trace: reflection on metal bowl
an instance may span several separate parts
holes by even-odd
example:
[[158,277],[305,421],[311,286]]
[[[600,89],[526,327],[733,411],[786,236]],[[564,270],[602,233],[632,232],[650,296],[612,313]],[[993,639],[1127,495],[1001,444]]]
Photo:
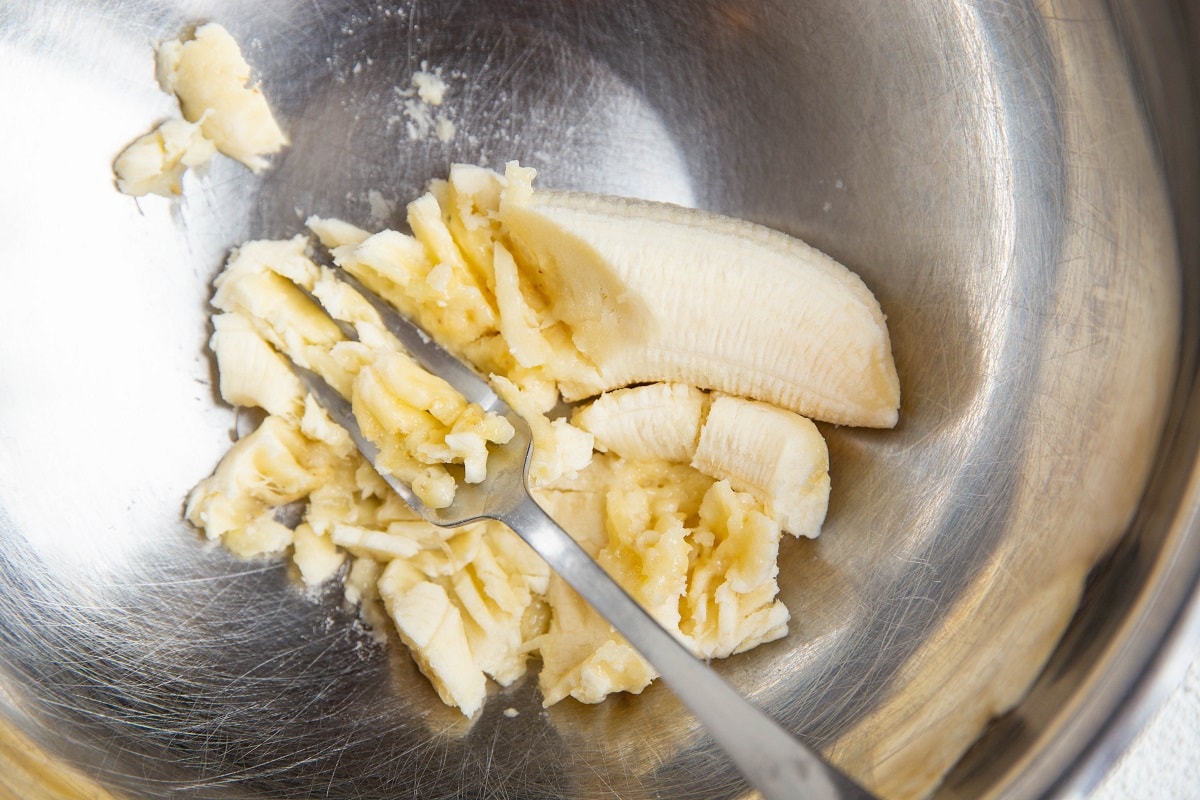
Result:
[[[721,673],[833,760],[887,797],[1037,797],[1087,791],[1110,762],[1196,628],[1199,401],[1194,394],[1200,185],[1195,54],[1200,10],[1184,3],[762,2],[443,2],[75,3],[53,0],[0,13],[0,99],[4,99],[0,343],[0,794],[23,797],[742,797],[748,789],[664,687],[590,707],[566,702],[544,711],[531,680],[498,692],[473,723],[441,705],[401,649],[376,643],[337,596],[306,597],[280,562],[240,560],[206,545],[181,519],[182,498],[227,447],[235,413],[216,401],[206,344],[209,283],[234,243],[296,232],[305,213],[340,216],[365,226],[402,225],[402,205],[455,160],[495,166],[514,158],[539,169],[542,184],[664,199],[755,220],[803,237],[860,273],[887,311],[904,392],[900,427],[888,432],[827,428],[835,488],[823,538],[784,547],[780,584],[794,619],[789,637],[718,664]],[[294,144],[260,177],[222,159],[176,203],[117,195],[109,167],[122,146],[174,110],[153,82],[153,43],[208,18],[222,22],[243,45]],[[410,127],[400,91],[423,64],[443,70],[454,136],[445,141]]]

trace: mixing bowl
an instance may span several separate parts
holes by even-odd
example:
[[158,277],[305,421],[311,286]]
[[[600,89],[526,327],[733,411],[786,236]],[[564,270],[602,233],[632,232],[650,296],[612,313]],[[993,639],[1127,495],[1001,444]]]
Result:
[[[0,7],[0,220],[0,795],[25,798],[743,797],[749,790],[664,687],[590,706],[567,702],[543,710],[533,679],[496,691],[474,721],[442,706],[401,647],[368,631],[334,586],[306,594],[281,560],[242,560],[206,543],[180,517],[186,491],[209,473],[245,419],[217,401],[207,339],[209,285],[231,246],[250,238],[294,235],[308,213],[341,217],[366,227],[404,226],[404,205],[456,161],[498,166],[513,158],[540,170],[540,185],[651,197],[747,218],[805,238],[861,274],[887,311],[903,392],[900,425],[890,432],[827,427],[834,487],[826,530],[818,542],[786,542],[781,558],[782,597],[793,613],[789,637],[715,665],[731,681],[817,749],[886,797],[1069,797],[1088,791],[1121,749],[1195,640],[1200,554],[1196,372],[1199,172],[1197,91],[1200,8],[1188,2],[770,0],[412,0],[9,2]],[[207,19],[222,22],[241,43],[293,144],[260,176],[225,158],[186,180],[181,199],[132,199],[115,192],[110,165],[123,146],[177,109],[154,83],[153,45]],[[440,74],[448,87],[442,106],[420,106],[410,80],[419,70]]]

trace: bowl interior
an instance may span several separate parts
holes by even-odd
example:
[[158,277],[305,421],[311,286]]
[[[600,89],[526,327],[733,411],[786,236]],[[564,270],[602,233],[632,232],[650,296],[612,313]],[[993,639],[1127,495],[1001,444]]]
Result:
[[[728,678],[833,759],[890,797],[929,791],[992,717],[1019,701],[1071,620],[1092,567],[1128,528],[1153,468],[1191,330],[1180,325],[1181,247],[1148,105],[1129,66],[1119,17],[1088,3],[1065,3],[1079,14],[1044,15],[1032,4],[910,3],[554,2],[266,3],[52,3],[9,13],[0,30],[0,97],[31,123],[0,128],[6,174],[0,330],[0,614],[0,712],[58,760],[77,766],[121,797],[390,796],[551,797],[740,797],[747,789],[663,686],[594,706],[565,703],[543,711],[532,679],[497,692],[473,723],[441,705],[397,642],[377,643],[333,588],[306,596],[282,562],[241,561],[205,543],[181,519],[182,500],[227,448],[240,419],[217,400],[207,342],[210,283],[230,248],[245,239],[295,235],[308,214],[341,217],[365,227],[404,226],[404,205],[457,160],[499,167],[512,158],[539,169],[539,185],[646,196],[745,217],[802,237],[860,273],[887,313],[904,394],[899,428],[885,432],[826,427],[835,489],[823,538],[783,547],[780,584],[793,618],[789,637],[717,665]],[[186,182],[181,201],[132,200],[114,191],[109,165],[121,147],[174,109],[153,81],[153,43],[208,18],[223,23],[241,43],[293,144],[259,177],[224,159]],[[993,749],[991,762],[950,785],[994,788],[1055,720],[1034,715],[1026,739]],[[1061,655],[1060,697],[1072,698],[1099,656],[1096,648]],[[420,69],[440,71],[449,91],[435,111],[413,104],[411,76]],[[1093,591],[1087,607],[1135,603]],[[453,136],[436,136],[437,116],[453,123]]]

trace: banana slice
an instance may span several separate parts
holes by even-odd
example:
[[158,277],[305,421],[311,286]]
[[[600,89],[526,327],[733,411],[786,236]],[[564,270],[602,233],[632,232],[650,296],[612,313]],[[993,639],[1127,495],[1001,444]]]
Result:
[[692,462],[693,468],[719,479],[727,479],[734,488],[761,497],[783,529],[796,536],[814,538],[819,535],[827,511],[830,488],[828,452],[825,441],[814,424],[806,418],[765,403],[721,395],[712,400]]
[[691,460],[696,448],[706,404],[706,395],[696,388],[679,384],[659,383],[607,392],[588,405],[580,408],[573,415],[572,423],[592,434],[597,450],[614,452],[624,458],[638,460],[664,460],[686,464]]
[[875,298],[859,278],[831,258],[796,239],[758,225],[672,205],[605,196],[532,190],[527,173],[510,170],[498,213],[510,250],[549,302],[549,324],[560,321],[571,329],[574,346],[597,368],[594,376],[578,370],[560,378],[565,399],[577,400],[636,383],[676,382],[767,401],[804,415],[839,424],[892,428],[898,419],[899,389],[885,318]]

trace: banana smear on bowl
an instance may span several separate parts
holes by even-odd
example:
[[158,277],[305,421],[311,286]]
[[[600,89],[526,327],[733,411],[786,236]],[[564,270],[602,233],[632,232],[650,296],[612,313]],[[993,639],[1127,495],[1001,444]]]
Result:
[[[343,575],[347,596],[376,624],[392,624],[442,699],[471,717],[483,706],[489,680],[508,685],[525,673],[532,654],[541,657],[539,684],[547,706],[566,697],[596,703],[614,691],[639,692],[657,676],[645,661],[505,527],[488,521],[446,531],[426,522],[394,495],[292,377],[284,357],[316,370],[351,401],[365,432],[387,454],[388,464],[436,503],[451,501],[457,480],[486,476],[488,444],[505,441],[504,421],[467,402],[407,358],[367,305],[311,256],[314,245],[479,370],[532,426],[535,445],[530,477],[538,501],[649,611],[702,659],[727,656],[786,635],[789,613],[776,596],[781,533],[816,538],[826,517],[830,488],[828,451],[815,421],[888,428],[898,421],[899,386],[883,312],[863,281],[831,258],[791,237],[756,225],[666,204],[533,189],[534,171],[512,163],[503,174],[460,164],[407,207],[411,235],[392,230],[371,233],[339,220],[311,218],[307,225],[316,238],[250,242],[235,250],[216,285],[213,345],[225,400],[266,410],[266,421],[232,447],[213,474],[193,490],[185,511],[192,522],[242,556],[290,552],[304,581],[313,586]],[[305,509],[298,526],[283,525],[276,510],[298,502]],[[555,412],[563,400],[576,404],[570,416]]]

